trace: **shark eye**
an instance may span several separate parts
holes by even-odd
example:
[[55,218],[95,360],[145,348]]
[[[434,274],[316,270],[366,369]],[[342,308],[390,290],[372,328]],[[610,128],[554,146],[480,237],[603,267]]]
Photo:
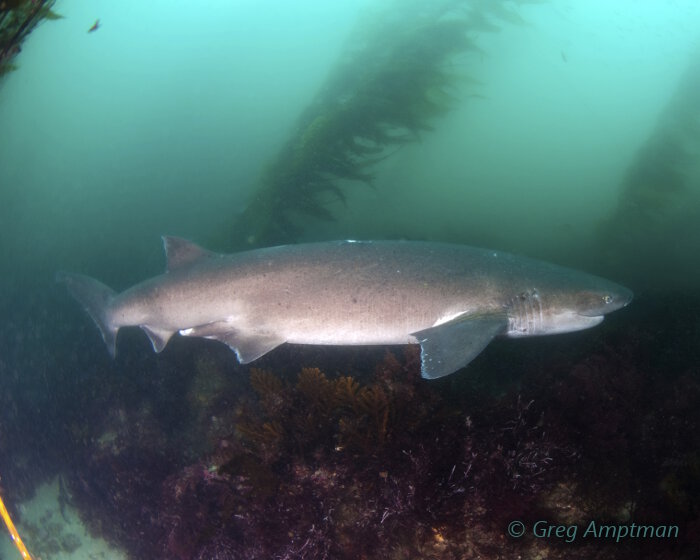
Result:
[[609,295],[605,295],[602,299],[605,304],[609,304],[613,302],[613,297]]

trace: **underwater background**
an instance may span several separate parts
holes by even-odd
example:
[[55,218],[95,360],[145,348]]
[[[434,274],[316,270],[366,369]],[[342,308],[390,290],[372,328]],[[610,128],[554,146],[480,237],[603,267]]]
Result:
[[[60,477],[61,500],[78,512],[87,528],[135,558],[699,558],[700,534],[700,5],[692,0],[390,1],[77,1],[0,3],[0,493],[22,530],[22,505],[42,482]],[[139,329],[121,331],[116,360],[111,360],[91,320],[53,279],[59,269],[87,273],[120,291],[164,269],[160,234],[181,235],[218,252],[323,239],[427,239],[503,249],[599,274],[632,288],[636,300],[595,329],[556,337],[495,342],[465,370],[437,383],[420,380],[418,353],[413,347],[334,348],[285,346],[247,367],[219,342],[176,338],[157,356]],[[592,520],[613,525],[679,526],[675,538],[582,539],[581,531]],[[76,545],[28,523],[21,532],[29,550],[46,560]],[[513,520],[581,527],[577,541],[506,533]],[[52,10],[20,45],[13,26],[40,4]]]

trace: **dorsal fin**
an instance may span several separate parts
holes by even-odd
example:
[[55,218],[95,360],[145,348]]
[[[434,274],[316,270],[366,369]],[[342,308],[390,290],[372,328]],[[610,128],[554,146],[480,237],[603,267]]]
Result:
[[166,270],[171,271],[183,267],[192,265],[215,255],[215,253],[202,248],[194,243],[178,237],[170,236],[162,236],[166,258]]

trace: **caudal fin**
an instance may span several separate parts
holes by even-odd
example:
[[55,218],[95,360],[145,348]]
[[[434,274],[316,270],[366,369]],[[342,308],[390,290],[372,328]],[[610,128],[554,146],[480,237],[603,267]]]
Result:
[[55,275],[57,281],[65,284],[70,293],[84,308],[99,328],[110,355],[114,357],[116,353],[116,339],[118,328],[112,324],[110,319],[111,305],[116,292],[99,281],[84,275],[60,272]]

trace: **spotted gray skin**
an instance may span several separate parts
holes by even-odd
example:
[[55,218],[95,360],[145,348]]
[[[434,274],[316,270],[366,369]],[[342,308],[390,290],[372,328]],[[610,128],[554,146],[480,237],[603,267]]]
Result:
[[209,252],[188,241],[172,237],[163,237],[168,262],[167,271],[118,294],[96,280],[83,275],[59,273],[58,277],[96,322],[111,354],[115,355],[117,331],[124,326],[139,326],[147,333],[155,350],[160,353],[174,333],[223,341],[233,349],[241,363],[249,363],[284,343],[323,345],[364,345],[421,344],[422,376],[436,379],[466,366],[496,336],[520,337],[561,333],[585,329],[601,323],[604,315],[627,305],[633,299],[630,290],[602,278],[555,265],[502,252],[452,244],[398,241],[341,241],[281,246],[226,255]]

